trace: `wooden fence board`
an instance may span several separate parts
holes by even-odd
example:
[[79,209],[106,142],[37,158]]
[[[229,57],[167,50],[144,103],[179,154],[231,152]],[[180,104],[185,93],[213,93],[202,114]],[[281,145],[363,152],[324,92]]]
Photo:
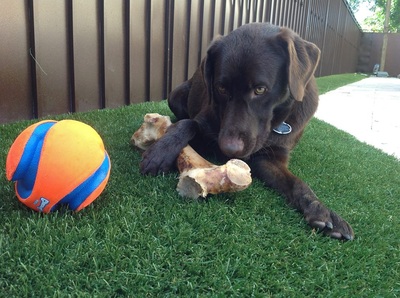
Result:
[[36,72],[38,112],[39,117],[55,114],[64,113],[70,110],[70,102],[68,65],[67,22],[66,5],[64,1],[42,0],[34,0],[34,7],[35,51],[35,59],[37,62]]
[[130,48],[129,52],[130,68],[130,103],[137,103],[145,101],[148,96],[149,83],[148,82],[148,74],[146,69],[147,57],[147,50],[149,37],[149,33],[147,31],[146,24],[148,11],[146,5],[147,0],[136,0],[130,2],[130,29],[129,40]]
[[30,63],[33,59],[30,55],[30,50],[28,31],[29,21],[27,15],[28,13],[22,1],[13,1],[1,0],[0,4],[3,8],[7,3],[8,9],[0,9],[0,99],[0,122],[7,122],[31,118],[33,116],[33,100],[31,96],[32,92]]
[[99,74],[100,70],[99,59],[99,36],[97,28],[98,24],[98,10],[97,1],[93,0],[88,0],[84,1],[78,0],[73,0],[72,5],[73,35],[73,47],[74,53],[73,57],[74,75],[74,87],[75,111],[82,112],[101,108],[100,93],[100,85]]
[[86,111],[99,108],[112,108],[133,103],[165,99],[171,90],[192,75],[205,55],[211,41],[219,34],[226,34],[245,23],[269,21],[277,25],[290,27],[306,39],[317,44],[322,50],[322,58],[316,74],[323,75],[354,71],[357,67],[358,49],[361,38],[361,32],[345,0],[149,0],[72,0],[68,1],[38,0],[14,1],[0,0],[2,7],[0,14],[0,35],[3,41],[0,46],[0,122],[78,111]]
[[104,65],[105,89],[105,107],[110,108],[117,107],[125,104],[126,97],[125,78],[125,67],[126,59],[124,47],[124,41],[125,37],[124,30],[124,5],[123,0],[104,0]]

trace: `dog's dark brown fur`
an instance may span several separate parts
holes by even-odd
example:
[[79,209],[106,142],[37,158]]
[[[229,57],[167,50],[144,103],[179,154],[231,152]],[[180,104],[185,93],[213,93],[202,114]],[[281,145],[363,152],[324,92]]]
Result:
[[[226,158],[240,158],[249,163],[253,175],[262,180],[266,186],[273,188],[285,197],[288,204],[302,213],[309,225],[334,238],[348,240],[353,239],[354,235],[350,226],[335,213],[326,208],[306,184],[288,170],[289,154],[300,138],[306,125],[317,109],[318,96],[314,75],[319,59],[320,51],[315,45],[302,39],[291,30],[267,24],[255,23],[243,26],[224,37],[220,37],[212,43],[200,66],[191,79],[178,86],[169,96],[168,103],[178,120],[163,137],[145,152],[141,164],[141,173],[154,175],[171,170],[181,149],[190,142],[200,152],[210,151]],[[292,132],[285,135],[278,134],[272,130],[284,122],[291,124]]]

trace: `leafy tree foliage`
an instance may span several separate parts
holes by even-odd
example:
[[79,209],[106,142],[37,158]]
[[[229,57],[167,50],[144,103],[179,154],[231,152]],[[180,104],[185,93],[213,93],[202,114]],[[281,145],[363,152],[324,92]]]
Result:
[[352,10],[354,12],[358,11],[360,4],[365,0],[348,0],[348,3]]
[[[374,5],[370,8],[374,12],[372,16],[367,17],[364,21],[364,25],[372,31],[383,32],[384,22],[385,18],[386,0],[347,0],[350,6],[354,12],[358,11],[360,6],[367,3],[374,2]],[[390,32],[400,32],[400,0],[391,0],[391,8],[389,28]]]

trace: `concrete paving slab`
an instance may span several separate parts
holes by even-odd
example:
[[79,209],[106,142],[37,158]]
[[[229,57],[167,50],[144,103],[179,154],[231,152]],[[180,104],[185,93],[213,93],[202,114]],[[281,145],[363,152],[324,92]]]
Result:
[[351,134],[361,141],[373,146],[400,160],[400,79],[394,78],[369,77],[360,81],[339,88],[324,94],[320,96],[320,102],[315,117]]

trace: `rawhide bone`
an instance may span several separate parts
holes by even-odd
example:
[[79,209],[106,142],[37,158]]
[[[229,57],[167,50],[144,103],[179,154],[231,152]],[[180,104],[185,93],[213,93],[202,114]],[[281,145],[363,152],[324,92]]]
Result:
[[[227,192],[237,192],[245,189],[251,184],[252,180],[249,166],[241,160],[235,159],[229,160],[226,164],[219,166],[212,164],[199,155],[191,146],[187,145],[180,153],[177,159],[177,165],[180,175],[177,190],[180,195],[186,197],[196,199],[201,196],[205,198],[209,194],[215,194]],[[132,144],[141,149],[145,150],[165,133],[167,129],[171,124],[170,117],[161,115],[156,113],[152,113],[144,115],[144,122],[140,128],[134,133],[131,139]]]

